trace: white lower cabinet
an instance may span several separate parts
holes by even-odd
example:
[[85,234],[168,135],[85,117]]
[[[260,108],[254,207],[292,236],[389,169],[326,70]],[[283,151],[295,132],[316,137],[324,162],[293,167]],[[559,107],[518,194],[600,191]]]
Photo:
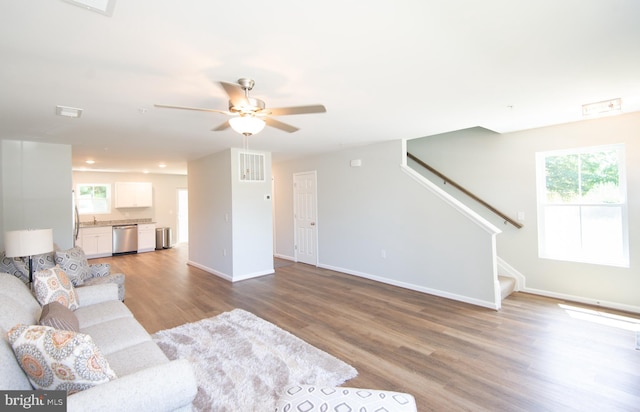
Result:
[[156,224],[138,224],[138,253],[154,251],[155,249],[155,232]]
[[105,226],[103,227],[84,227],[79,229],[79,242],[76,244],[80,244],[87,258],[93,258],[111,256],[112,254],[112,226]]

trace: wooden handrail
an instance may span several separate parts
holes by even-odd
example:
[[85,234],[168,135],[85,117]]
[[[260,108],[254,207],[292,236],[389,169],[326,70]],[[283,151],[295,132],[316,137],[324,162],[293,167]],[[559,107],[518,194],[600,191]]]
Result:
[[415,161],[415,162],[443,180],[445,184],[449,184],[456,188],[471,198],[484,206],[491,211],[505,220],[505,224],[508,223],[519,229],[523,227],[523,225],[515,220],[509,217],[494,207],[478,197],[457,183],[441,173],[421,160],[411,153],[407,152],[407,157]]

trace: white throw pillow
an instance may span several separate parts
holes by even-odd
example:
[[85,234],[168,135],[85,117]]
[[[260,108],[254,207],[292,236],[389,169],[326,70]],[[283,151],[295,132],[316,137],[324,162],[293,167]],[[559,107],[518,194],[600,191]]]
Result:
[[8,333],[8,337],[14,352],[19,363],[27,375],[34,388],[45,390],[66,390],[69,395],[117,378],[115,374],[102,354],[89,335],[38,325],[29,326],[20,324],[13,327]]
[[79,306],[77,294],[73,285],[65,273],[59,266],[35,272],[33,287],[36,298],[41,305],[45,305],[51,302],[56,301],[72,310],[76,310]]

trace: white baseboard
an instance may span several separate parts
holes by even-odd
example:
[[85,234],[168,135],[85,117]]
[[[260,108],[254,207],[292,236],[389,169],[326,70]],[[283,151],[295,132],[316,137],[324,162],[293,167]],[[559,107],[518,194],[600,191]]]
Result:
[[417,285],[365,273],[328,265],[318,264],[318,267],[372,280],[383,283],[432,295],[483,307],[495,310],[500,310],[500,301],[497,305],[493,302],[480,300],[439,290],[432,289]]
[[640,313],[640,306],[629,305],[618,303],[589,298],[566,294],[531,288],[526,288],[521,291],[523,292],[569,301],[586,304],[617,310],[633,313]]
[[263,271],[257,272],[234,277],[225,273],[223,273],[203,265],[197,263],[192,261],[187,261],[187,264],[195,267],[231,282],[235,282],[259,277],[275,273],[274,268]]
[[287,260],[294,262],[296,262],[295,257],[286,255],[278,254],[274,254],[274,257],[282,259]]

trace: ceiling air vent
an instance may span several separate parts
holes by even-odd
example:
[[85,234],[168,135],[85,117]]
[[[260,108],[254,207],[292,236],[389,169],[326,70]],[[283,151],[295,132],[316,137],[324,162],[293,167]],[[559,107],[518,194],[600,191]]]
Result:
[[239,175],[241,181],[250,182],[265,182],[265,158],[264,154],[249,153],[245,152],[239,152]]
[[75,118],[79,118],[80,117],[82,113],[82,109],[70,107],[62,106],[58,105],[57,107],[56,105],[56,115],[67,117]]
[[598,116],[618,113],[621,112],[621,97],[616,99],[608,100],[594,103],[586,104],[582,106],[582,112],[583,116]]

